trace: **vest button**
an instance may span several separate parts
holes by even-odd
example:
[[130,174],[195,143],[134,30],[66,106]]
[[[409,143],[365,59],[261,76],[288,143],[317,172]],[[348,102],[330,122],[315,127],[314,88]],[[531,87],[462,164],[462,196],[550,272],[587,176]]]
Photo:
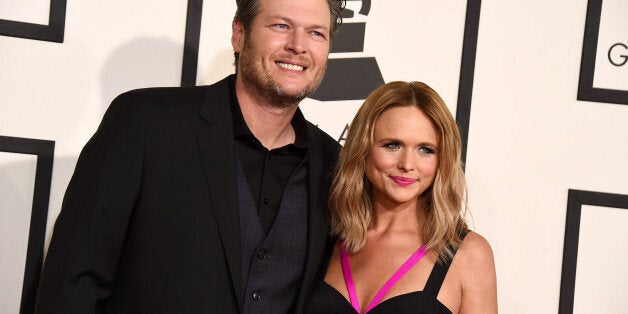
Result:
[[257,255],[258,259],[263,260],[267,259],[269,257],[266,253],[265,251],[261,250],[257,252]]
[[261,299],[262,297],[260,293],[255,292],[253,293],[252,294],[252,298],[256,301],[262,300]]
[[267,205],[269,204],[269,199],[268,198],[264,198],[263,201],[264,204]]

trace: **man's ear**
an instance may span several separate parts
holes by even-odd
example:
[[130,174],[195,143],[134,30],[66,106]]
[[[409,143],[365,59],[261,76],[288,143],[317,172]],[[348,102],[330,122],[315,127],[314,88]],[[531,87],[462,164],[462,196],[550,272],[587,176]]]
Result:
[[244,29],[242,23],[238,20],[234,19],[232,23],[232,34],[231,41],[234,52],[240,53],[242,49],[244,41]]

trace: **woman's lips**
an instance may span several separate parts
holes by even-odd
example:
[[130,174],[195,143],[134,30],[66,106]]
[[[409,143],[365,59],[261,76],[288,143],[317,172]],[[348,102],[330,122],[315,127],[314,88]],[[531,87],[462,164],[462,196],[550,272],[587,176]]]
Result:
[[417,179],[410,178],[398,176],[391,176],[391,178],[394,182],[403,187],[409,186],[417,181]]

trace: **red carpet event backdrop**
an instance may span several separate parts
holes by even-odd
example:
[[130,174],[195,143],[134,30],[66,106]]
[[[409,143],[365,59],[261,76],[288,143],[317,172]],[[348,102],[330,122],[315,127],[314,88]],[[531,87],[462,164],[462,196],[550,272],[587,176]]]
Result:
[[[385,82],[400,80],[425,82],[439,92],[455,116],[463,137],[465,166],[469,188],[470,225],[485,236],[493,247],[497,271],[499,310],[504,313],[624,313],[628,305],[628,249],[628,110],[628,2],[624,0],[533,1],[517,2],[468,0],[446,1],[404,0],[347,0],[344,22],[332,46],[326,75],[318,91],[300,104],[305,116],[342,144],[352,118],[367,94]],[[235,1],[178,0],[130,1],[4,0],[0,3],[0,251],[0,313],[32,313],[41,266],[57,214],[81,149],[94,132],[111,100],[122,92],[140,87],[208,85],[233,72],[233,53],[230,40]]]

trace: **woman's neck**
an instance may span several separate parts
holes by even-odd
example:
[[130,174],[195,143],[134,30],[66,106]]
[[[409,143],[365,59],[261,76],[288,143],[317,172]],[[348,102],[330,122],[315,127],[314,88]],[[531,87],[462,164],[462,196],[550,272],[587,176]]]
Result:
[[373,205],[374,214],[374,218],[369,229],[369,233],[380,234],[378,235],[384,236],[401,233],[408,233],[419,234],[424,220],[422,211],[418,210],[416,202],[412,202],[394,205],[375,202]]

